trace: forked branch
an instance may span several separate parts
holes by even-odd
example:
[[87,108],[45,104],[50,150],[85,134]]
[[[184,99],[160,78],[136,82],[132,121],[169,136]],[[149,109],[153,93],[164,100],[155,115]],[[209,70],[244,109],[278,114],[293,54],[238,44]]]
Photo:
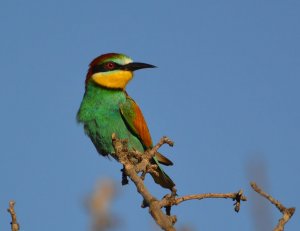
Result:
[[290,220],[293,215],[295,211],[295,207],[287,208],[284,206],[277,200],[270,195],[265,192],[259,187],[257,185],[255,182],[251,182],[250,184],[254,191],[256,192],[267,199],[268,200],[274,205],[276,206],[278,210],[282,213],[282,215],[281,219],[279,219],[278,223],[274,229],[274,231],[283,231],[284,229],[285,224]]
[[[199,200],[207,198],[230,198],[236,201],[234,209],[237,213],[240,209],[240,201],[245,201],[248,199],[243,194],[242,190],[236,193],[212,193],[188,195],[187,196],[177,197],[175,188],[173,188],[171,193],[164,196],[162,200],[159,200],[151,194],[145,185],[143,180],[146,174],[150,172],[153,174],[156,167],[152,165],[150,161],[161,146],[167,144],[173,147],[173,143],[168,137],[162,137],[158,144],[154,146],[151,150],[148,150],[143,153],[133,150],[128,150],[127,141],[118,139],[114,133],[112,136],[112,141],[115,151],[116,157],[123,166],[123,183],[124,181],[124,174],[130,178],[130,179],[135,185],[139,194],[143,197],[142,207],[144,208],[149,207],[149,212],[157,224],[164,230],[171,231],[176,230],[174,226],[177,220],[176,216],[171,216],[171,207],[179,204],[185,201],[195,199]],[[162,212],[162,208],[166,208],[166,213]],[[141,172],[141,177],[137,174]]]

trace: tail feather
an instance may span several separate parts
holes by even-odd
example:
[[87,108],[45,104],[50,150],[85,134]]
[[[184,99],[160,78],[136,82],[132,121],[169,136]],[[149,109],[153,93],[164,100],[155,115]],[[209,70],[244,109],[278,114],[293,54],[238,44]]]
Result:
[[175,185],[175,184],[172,180],[163,170],[159,164],[159,162],[156,157],[153,158],[153,162],[158,165],[157,171],[159,175],[159,176],[154,175],[156,174],[151,174],[155,182],[156,183],[160,185],[165,188],[167,188],[171,190]]
[[157,152],[155,155],[156,158],[158,162],[164,165],[169,166],[173,165],[173,162],[163,155],[161,153]]

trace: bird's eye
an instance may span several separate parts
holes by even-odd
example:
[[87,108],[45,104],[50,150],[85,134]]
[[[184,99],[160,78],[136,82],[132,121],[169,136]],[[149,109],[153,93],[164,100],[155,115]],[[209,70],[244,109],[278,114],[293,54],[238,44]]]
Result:
[[116,66],[114,62],[109,62],[105,64],[105,69],[109,70],[113,70],[115,67]]

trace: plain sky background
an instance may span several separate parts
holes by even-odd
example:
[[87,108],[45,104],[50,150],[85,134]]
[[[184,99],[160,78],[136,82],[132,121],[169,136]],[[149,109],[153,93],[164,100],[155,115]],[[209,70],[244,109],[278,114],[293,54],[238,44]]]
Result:
[[[0,230],[10,230],[10,218],[6,210],[10,198],[17,200],[16,209],[22,230],[42,231],[67,230],[81,231],[89,229],[89,217],[83,203],[98,179],[111,178],[119,184],[121,177],[119,164],[99,156],[80,125],[76,124],[75,117],[84,92],[84,81],[89,62],[98,55],[109,52],[125,53],[135,61],[150,63],[160,68],[136,71],[135,78],[128,86],[128,92],[139,104],[147,121],[154,141],[158,141],[161,136],[167,135],[175,141],[174,148],[163,147],[162,151],[175,162],[175,166],[166,168],[166,172],[173,178],[177,185],[179,195],[209,192],[234,192],[242,188],[249,199],[248,203],[243,203],[239,214],[234,213],[231,200],[209,200],[186,202],[172,209],[178,217],[177,227],[189,226],[195,230],[271,230],[281,215],[274,207],[254,196],[249,185],[249,180],[256,180],[261,186],[287,206],[295,206],[300,210],[300,106],[300,0],[288,0],[166,1],[74,1],[2,0],[0,4],[0,24],[1,28],[0,49],[1,82],[0,87],[1,122],[0,137],[1,142],[0,167]],[[141,230],[141,226],[150,231],[155,227],[147,211],[140,208],[141,198],[131,184],[119,189],[120,193],[112,207],[112,212],[122,219],[122,225],[118,230]],[[159,198],[168,192],[154,184],[149,177],[146,182],[152,192]],[[287,225],[286,230],[300,230],[299,210]],[[256,217],[252,205],[261,206]]]

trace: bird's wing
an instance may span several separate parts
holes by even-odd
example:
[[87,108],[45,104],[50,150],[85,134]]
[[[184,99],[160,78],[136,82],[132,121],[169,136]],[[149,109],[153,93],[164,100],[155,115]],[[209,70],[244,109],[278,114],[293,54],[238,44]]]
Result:
[[[145,120],[141,111],[138,105],[136,104],[134,100],[127,95],[126,102],[122,103],[120,106],[120,111],[123,118],[126,124],[134,135],[138,137],[145,149],[153,148],[152,147],[152,139]],[[173,165],[172,161],[160,153],[158,151],[155,156],[155,160],[156,160],[160,163],[166,165]]]
[[[152,141],[146,122],[140,109],[133,99],[127,96],[126,101],[120,105],[120,111],[123,118],[126,124],[129,128],[132,133],[137,136],[145,148],[145,149],[152,148]],[[167,188],[172,189],[175,185],[171,178],[165,173],[159,164],[160,163],[167,165],[172,165],[173,163],[168,159],[159,153],[156,153],[152,160],[152,164],[156,163],[158,167],[157,171],[159,175],[151,174],[155,182],[163,187]]]
[[152,140],[146,122],[140,109],[133,99],[128,96],[127,95],[126,101],[120,105],[120,111],[123,118],[126,124],[134,135],[138,137],[141,142],[146,149],[152,147]]

